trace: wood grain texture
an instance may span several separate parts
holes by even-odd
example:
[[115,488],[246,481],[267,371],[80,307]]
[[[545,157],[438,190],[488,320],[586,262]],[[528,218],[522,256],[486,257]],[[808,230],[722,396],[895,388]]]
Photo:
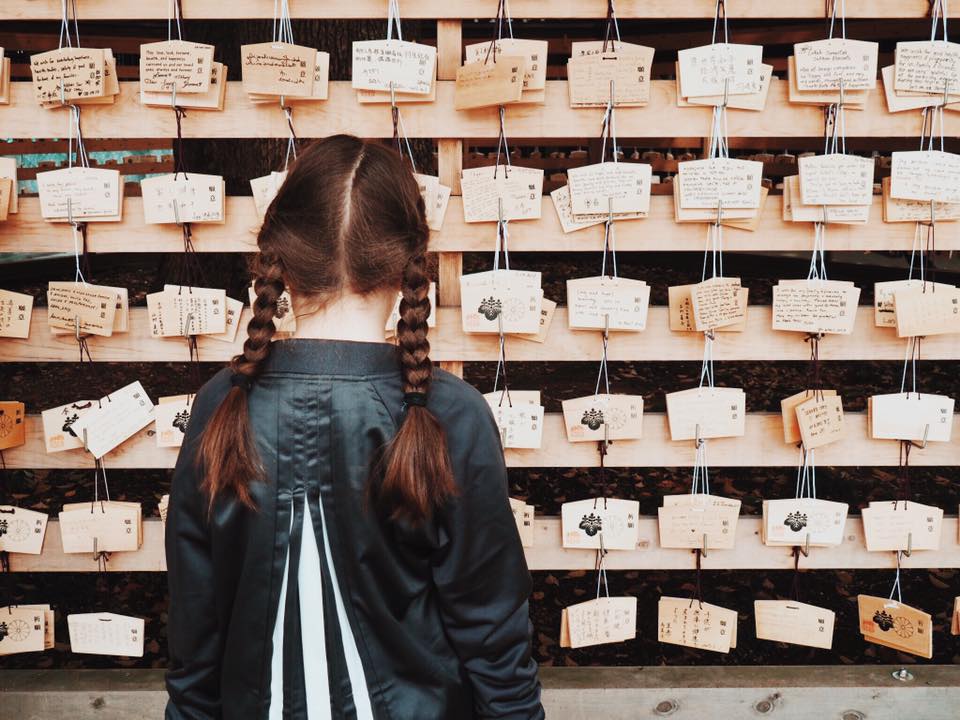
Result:
[[[718,333],[713,347],[716,361],[750,360],[809,360],[809,348],[803,334],[771,330],[771,307],[751,306],[748,311],[745,332]],[[703,355],[703,333],[682,333],[669,331],[667,307],[657,306],[649,309],[647,328],[644,332],[612,332],[608,350],[608,360],[661,361],[700,361]],[[188,361],[187,343],[181,338],[155,338],[150,335],[146,308],[130,309],[130,331],[107,337],[89,337],[88,344],[94,361],[115,361]],[[569,329],[566,308],[557,308],[546,340],[543,344],[507,337],[507,351],[510,361],[595,361],[602,353],[602,332]],[[875,328],[872,306],[860,306],[853,334],[827,336],[820,345],[820,360],[903,360],[907,340],[897,337],[894,328]],[[431,358],[435,361],[490,361],[498,358],[498,337],[493,334],[471,334],[462,332],[460,307],[437,308],[437,326],[431,333]],[[48,330],[46,308],[36,308],[32,315],[29,339],[4,338],[0,344],[0,362],[48,362],[77,361],[77,344],[72,335],[53,336]],[[923,341],[923,360],[960,360],[960,334],[932,336]],[[201,361],[226,361],[240,350],[245,336],[241,331],[233,344],[199,336],[199,352]],[[241,324],[248,320],[246,309]]]
[[[619,0],[616,5],[618,18],[714,18],[714,0]],[[513,18],[605,18],[607,3],[601,0],[514,0],[509,4]],[[738,0],[730,5],[729,18],[825,18],[824,0]],[[385,19],[385,7],[382,0],[358,0],[318,3],[314,0],[290,0],[290,13],[293,18],[360,19]],[[135,0],[84,0],[79,14],[83,20],[167,19],[167,9],[164,3]],[[273,5],[259,0],[235,0],[226,3],[215,0],[192,0],[184,5],[184,19],[218,19],[273,18]],[[488,18],[494,11],[471,0],[419,0],[402,5],[402,17],[427,19]],[[921,18],[929,14],[929,6],[926,0],[846,0],[846,17]],[[0,6],[0,20],[60,20],[60,0],[5,0]],[[953,5],[949,9],[949,17],[960,17],[960,12]]]
[[[391,116],[378,104],[359,105],[349,81],[330,82],[329,100],[297,107],[296,125],[299,138],[323,137],[343,131],[374,139],[392,136]],[[566,81],[547,81],[544,104],[521,105],[507,109],[506,130],[509,139],[594,137],[601,123],[602,109],[570,109]],[[288,130],[283,113],[275,106],[250,104],[238,80],[228,84],[224,112],[194,112],[183,128],[185,138],[287,138]],[[621,109],[617,114],[618,134],[621,138],[673,137],[701,137],[710,124],[711,107],[677,108],[675,81],[652,81],[650,104],[646,107]],[[499,126],[496,107],[457,112],[453,101],[454,81],[438,81],[435,103],[411,103],[402,108],[407,135],[412,138],[497,138]],[[175,137],[174,113],[139,105],[137,82],[121,82],[121,91],[114,105],[89,106],[83,110],[83,129],[85,138],[116,138]],[[764,112],[729,111],[728,137],[817,137],[823,134],[823,115],[820,107],[788,104],[786,81],[773,80]],[[29,82],[14,82],[11,88],[11,105],[0,107],[0,123],[6,138],[54,138],[66,135],[67,118],[65,109],[39,110]],[[881,90],[872,91],[863,111],[846,113],[847,137],[916,137],[921,133],[921,113],[888,114]],[[944,135],[960,135],[960,118],[956,112],[945,115]]]
[[[767,547],[760,542],[760,518],[742,517],[738,519],[736,546],[731,550],[710,550],[702,560],[702,569],[732,569],[792,570],[794,562],[791,547]],[[604,561],[608,570],[690,570],[695,568],[695,553],[688,550],[659,548],[657,521],[656,517],[641,517],[638,521],[640,537],[638,548],[632,551],[611,551]],[[801,559],[801,569],[896,568],[895,554],[891,552],[868,552],[865,547],[861,520],[857,517],[849,517],[846,524],[843,543],[837,547],[811,549],[810,556]],[[534,546],[525,549],[529,570],[590,570],[594,568],[596,551],[562,548],[560,519],[556,517],[540,517],[535,520]],[[11,572],[96,572],[97,563],[90,554],[63,554],[58,521],[52,519],[48,524],[42,555],[11,554]],[[112,572],[138,571],[153,572],[166,570],[163,542],[163,526],[158,518],[143,521],[143,545],[138,552],[111,553],[107,569]],[[957,543],[957,517],[950,517],[943,520],[941,549],[936,551],[918,551],[900,561],[903,568],[960,568],[960,547]]]
[[[706,239],[706,223],[675,223],[672,196],[652,196],[650,215],[647,219],[617,222],[615,230],[618,252],[638,252],[703,251]],[[88,250],[94,253],[183,252],[182,234],[176,225],[144,225],[141,197],[126,197],[122,223],[88,223]],[[459,189],[459,166],[444,149],[446,143],[460,145],[461,141],[440,140],[440,170],[442,183],[455,185],[441,232],[431,232],[430,250],[442,252],[493,252],[495,236],[494,223],[465,223]],[[603,243],[603,225],[564,235],[550,198],[544,196],[540,220],[510,223],[510,250],[517,252],[601,252]],[[0,252],[73,252],[73,240],[67,223],[46,223],[41,217],[37,197],[21,197],[19,212],[0,224]],[[812,223],[784,223],[781,218],[781,197],[773,197],[767,202],[756,233],[725,227],[723,235],[725,251],[811,251],[813,243]],[[196,252],[256,252],[256,233],[259,223],[250,197],[227,197],[225,224],[192,224],[193,240]],[[870,223],[858,226],[832,225],[827,228],[826,247],[828,251],[867,251],[910,250],[913,240],[913,223],[883,223],[878,198],[876,198]],[[960,222],[942,222],[937,224],[937,250],[960,250]]]
[[[789,467],[798,464],[797,447],[783,443],[781,414],[777,413],[748,413],[744,437],[709,440],[707,455],[711,467]],[[643,424],[644,439],[611,443],[605,461],[607,467],[692,467],[695,455],[693,442],[670,441],[665,413],[646,413]],[[599,465],[597,445],[591,442],[571,443],[567,441],[561,413],[549,413],[545,416],[542,447],[534,450],[507,449],[506,460],[509,467],[595,467]],[[849,413],[845,415],[847,434],[843,441],[818,449],[815,454],[819,466],[897,466],[899,445],[896,441],[881,441],[867,438],[866,414]],[[68,469],[93,467],[92,456],[78,449],[47,454],[45,450],[39,414],[27,416],[26,444],[3,452],[8,469]],[[113,451],[106,458],[107,468],[172,468],[176,462],[177,448],[157,448],[151,425]],[[960,466],[960,442],[946,443],[929,443],[924,450],[915,449],[911,454],[911,466]]]

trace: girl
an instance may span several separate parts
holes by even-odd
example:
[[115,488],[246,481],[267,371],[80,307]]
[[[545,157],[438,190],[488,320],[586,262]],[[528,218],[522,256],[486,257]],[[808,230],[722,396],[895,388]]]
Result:
[[[531,657],[528,613],[529,575],[507,497],[506,473],[497,428],[481,394],[457,378],[434,368],[429,358],[427,240],[424,206],[415,179],[394,150],[342,134],[319,142],[302,153],[265,215],[254,263],[256,299],[242,353],[199,391],[175,471],[166,526],[166,549],[170,592],[167,718],[420,720],[508,718],[516,720],[543,718],[536,664]],[[384,342],[384,327],[400,292],[402,296],[396,346]],[[295,339],[278,340],[276,326],[291,307],[297,311]]]

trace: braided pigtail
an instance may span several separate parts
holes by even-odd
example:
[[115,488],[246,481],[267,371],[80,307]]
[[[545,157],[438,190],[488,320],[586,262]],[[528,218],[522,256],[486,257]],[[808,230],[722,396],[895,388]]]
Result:
[[232,387],[211,418],[202,435],[198,460],[204,468],[202,489],[209,498],[211,509],[214,498],[223,491],[231,493],[242,503],[250,507],[254,506],[249,483],[263,478],[264,472],[251,431],[248,409],[248,392],[264,368],[271,351],[271,343],[276,330],[274,319],[277,315],[278,302],[285,288],[281,262],[272,253],[262,252],[254,260],[254,269],[256,298],[252,306],[253,315],[247,326],[248,336],[243,347],[243,352],[231,359]]
[[400,315],[397,332],[404,396],[405,415],[399,430],[387,451],[384,476],[377,495],[377,505],[393,519],[403,519],[415,524],[421,524],[446,500],[456,492],[443,428],[426,406],[433,368],[429,356],[428,323],[431,307],[429,296],[429,278],[425,253],[419,253],[409,259],[404,269],[401,292]]

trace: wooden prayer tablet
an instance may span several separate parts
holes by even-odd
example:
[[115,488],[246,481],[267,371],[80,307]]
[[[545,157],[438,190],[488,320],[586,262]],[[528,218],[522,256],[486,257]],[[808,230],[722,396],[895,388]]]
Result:
[[226,295],[223,289],[204,288],[168,285],[163,291],[147,295],[147,305],[152,337],[186,337],[200,335],[225,333],[226,329]]
[[923,283],[918,287],[900,287],[893,291],[894,313],[898,337],[928,336],[953,333],[960,333],[960,290],[954,286],[942,284]]
[[835,613],[828,609],[793,601],[771,600],[754,600],[754,612],[756,637],[760,639],[818,648],[829,650],[832,646],[835,617]]
[[675,191],[679,188],[679,201],[681,209],[755,209],[759,207],[763,168],[762,162],[725,158],[712,158],[700,160],[685,161],[678,163],[678,176],[675,182]]
[[[7,449],[24,445],[26,441],[25,424],[25,404],[18,401],[0,401],[0,451]],[[0,549],[3,549],[3,536],[0,536]]]
[[567,171],[571,210],[575,218],[584,215],[608,214],[649,213],[652,175],[652,169],[650,164],[626,162],[604,162],[596,164],[572,168]]
[[19,338],[24,339],[29,337],[33,303],[33,296],[6,290],[0,290],[0,337]]
[[536,449],[541,447],[544,416],[544,408],[541,403],[539,391],[519,391],[513,390],[508,392],[504,391],[496,391],[483,395],[490,407],[500,432],[503,448]]
[[[273,320],[277,332],[284,333],[292,333],[296,331],[296,317],[292,303],[292,299],[288,290],[284,290],[277,302],[276,314]],[[248,288],[248,299],[252,309],[255,304],[257,296],[254,281]]]
[[[115,310],[112,327],[113,333],[127,332],[129,328],[129,301],[127,288],[104,286],[93,286],[87,285],[86,288],[95,287],[98,291],[113,292],[115,299]],[[47,284],[49,290],[74,292],[78,286],[83,287],[82,285],[74,282],[51,282]],[[76,324],[72,323],[69,328],[61,323],[59,327],[49,327],[52,335],[72,335],[76,333]]]
[[19,605],[0,608],[3,616],[1,621],[4,625],[5,633],[0,645],[0,656],[42,651],[45,649],[45,629],[46,615],[44,610],[33,606],[24,606]]
[[561,508],[563,548],[600,549],[601,545],[607,550],[635,550],[639,539],[639,528],[637,523],[639,515],[639,501],[614,498],[596,498],[564,503]]
[[644,281],[617,277],[599,276],[567,280],[568,318],[569,328],[576,329],[643,331],[646,326],[651,288]]
[[526,59],[519,55],[497,57],[497,61],[467,63],[457,69],[454,93],[454,106],[456,110],[468,110],[502,105],[519,102],[523,92],[523,81],[526,69]]
[[588,227],[604,223],[606,220],[598,216],[593,216],[588,220],[582,220],[575,218],[571,208],[569,186],[565,185],[551,192],[550,196],[558,217],[562,229],[564,233],[574,232]]
[[75,166],[37,173],[36,177],[42,217],[46,220],[60,222],[101,219],[119,220],[122,204],[122,187],[119,171],[112,169]]
[[10,100],[11,80],[12,64],[10,58],[4,56],[0,62],[0,105],[10,105]]
[[430,92],[436,72],[437,51],[435,47],[393,39],[367,41],[354,41],[352,45],[352,87],[359,90],[395,91],[422,95]]
[[868,551],[939,550],[942,530],[943,509],[910,501],[874,501],[861,511],[866,545]]
[[535,334],[539,331],[542,294],[540,272],[509,270],[495,270],[465,275],[460,277],[462,326],[464,332],[485,333],[512,333]]
[[544,170],[517,166],[498,166],[464,169],[461,175],[461,188],[465,222],[495,222],[500,219],[507,220],[541,219],[542,195]]
[[902,393],[875,395],[869,398],[869,421],[871,436],[875,439],[885,439],[939,442],[950,442],[954,410],[954,398],[928,393]]
[[[726,96],[726,108],[731,109],[757,111],[762,111],[765,107],[773,75],[773,65],[760,64],[760,90],[755,93],[732,95]],[[681,78],[678,62],[676,71],[677,83],[677,107],[714,106],[720,106],[724,104],[724,98],[723,94],[717,95],[686,98],[681,91]]]
[[636,618],[638,601],[636,597],[616,597],[602,596],[595,599],[569,606],[563,609],[561,617],[560,647],[579,648],[601,644],[626,641],[636,637]]
[[721,387],[700,387],[666,394],[666,404],[671,440],[676,441],[743,436],[745,431],[745,394],[742,389]]
[[[223,110],[226,93],[228,69],[223,63],[213,62],[211,66],[210,80],[208,90],[202,93],[178,93],[176,97],[176,106],[188,110]],[[140,101],[144,106],[173,108],[174,104],[173,92],[149,92],[140,87]]]
[[82,439],[86,433],[86,448],[96,459],[102,457],[151,423],[154,418],[154,406],[141,384],[137,381],[111,393],[100,400],[95,406],[80,416],[73,426],[74,432]]
[[825,90],[872,90],[876,85],[878,50],[878,43],[840,38],[833,38],[809,42],[794,44],[794,52],[797,74],[797,85],[800,91]]
[[850,334],[853,330],[860,291],[851,282],[823,280],[781,280],[773,289],[773,330],[829,334]]
[[796,405],[794,409],[804,449],[811,450],[842,440],[845,433],[844,417],[841,396],[835,395],[816,394]]
[[570,442],[628,440],[642,438],[643,406],[643,397],[639,395],[598,394],[561,401],[567,440]]
[[256,178],[250,180],[251,193],[257,215],[262,220],[270,204],[286,178],[287,170],[281,171],[273,171],[268,175]]
[[891,599],[858,594],[858,616],[861,633],[866,641],[930,659],[932,655],[932,630],[931,615]]
[[150,92],[158,92],[172,93],[175,88],[178,94],[206,93],[210,86],[214,49],[213,45],[177,40],[169,40],[158,42],[142,44],[140,48],[140,81],[141,89]]
[[616,107],[634,107],[648,104],[650,96],[650,73],[655,49],[645,46],[620,42],[608,45],[606,52],[602,41],[572,42],[572,56],[567,63],[568,92],[571,107],[605,107],[610,101],[611,86],[613,91],[613,102]]
[[313,48],[278,42],[267,42],[241,46],[242,87],[247,94],[264,94],[273,96],[296,97],[304,98],[312,96],[314,73],[317,64],[316,57],[317,51]]
[[0,157],[0,178],[8,180],[11,182],[10,192],[7,209],[9,214],[16,214],[19,210],[19,204],[18,200],[19,192],[19,187],[17,177],[17,162],[15,157]]
[[736,644],[737,612],[697,600],[664,596],[660,598],[658,605],[658,640],[661,642],[723,653],[728,653]]
[[541,289],[541,304],[540,321],[537,333],[528,334],[520,333],[512,333],[512,337],[533,342],[541,343],[545,342],[557,307],[557,303],[544,297]]
[[96,500],[98,501],[66,504],[58,516],[63,553],[124,552],[137,551],[142,544],[141,511],[139,504]]
[[812,498],[802,498],[764,500],[762,507],[763,525],[762,541],[769,546],[802,546],[821,547],[836,546],[842,543],[848,509],[848,504]]
[[224,223],[224,180],[222,176],[201,174],[192,172],[161,175],[145,178],[140,182],[143,199],[144,220],[145,224],[155,224],[197,222]]
[[75,100],[105,96],[105,52],[101,49],[64,47],[56,50],[31,55],[30,63],[35,95],[39,103],[48,103],[65,104]]
[[784,177],[783,204],[783,220],[795,222],[821,222],[831,224],[865,224],[869,221],[872,201],[865,205],[812,205],[804,204],[801,196],[800,185],[800,176]]
[[893,152],[891,164],[890,196],[897,199],[941,202],[942,203],[960,203],[960,155],[935,150]]
[[50,329],[71,333],[89,334],[109,337],[113,334],[117,307],[117,295],[116,288],[92,285],[81,282],[52,282],[48,284],[47,301],[47,321]]
[[874,172],[875,163],[873,159],[840,153],[802,157],[798,160],[801,200],[804,205],[870,205],[872,201]]
[[510,504],[521,540],[522,547],[534,547],[534,506],[514,498],[509,498]]
[[195,394],[160,397],[155,410],[156,438],[158,447],[180,447],[183,442],[187,425],[189,421]]
[[678,54],[681,94],[687,98],[755,94],[761,91],[761,82],[762,46],[727,43],[717,43],[710,45],[679,50]]
[[244,305],[241,301],[228,296],[225,300],[225,329],[223,333],[209,333],[204,336],[207,338],[230,343],[234,342],[240,325],[240,321]]
[[739,278],[716,277],[690,286],[691,302],[695,331],[707,331],[727,326],[744,325],[746,317],[746,290],[741,287]]
[[437,231],[441,229],[451,193],[451,188],[440,183],[437,176],[415,173],[414,175],[424,201],[428,227],[432,230]]
[[[795,56],[789,56],[787,65],[788,99],[790,103],[816,105],[820,106],[841,103],[841,94],[839,88],[801,91],[797,85],[797,73]],[[842,100],[846,109],[855,110],[863,110],[867,99],[868,90],[847,90],[845,87]]]
[[519,56],[524,58],[524,69],[522,91],[519,102],[543,102],[546,79],[548,47],[547,41],[503,38],[493,42],[483,42],[464,46],[465,64],[498,62],[501,57],[515,57]]
[[883,221],[892,223],[901,222],[930,222],[932,217],[936,222],[960,220],[960,203],[947,203],[898,199],[890,197],[891,177],[882,178],[882,195]]
[[73,614],[67,616],[71,652],[78,654],[112,655],[127,657],[142,657],[144,642],[144,619],[104,612]]
[[802,441],[796,410],[797,406],[814,397],[815,392],[822,397],[836,396],[837,391],[829,389],[820,389],[816,391],[810,389],[796,394],[782,400],[781,407],[784,435],[784,442],[788,444],[796,444]]
[[709,549],[733,549],[736,541],[736,528],[742,501],[701,493],[682,494],[663,497],[663,505],[658,510],[658,523],[661,548]]
[[[291,96],[280,93],[266,93],[254,92],[248,93],[249,100],[255,104],[263,104],[278,103],[282,105],[294,105],[304,102],[312,102],[328,99],[329,89],[329,67],[330,57],[328,52],[316,51],[315,55],[312,88],[309,95]],[[382,96],[386,95],[386,102],[389,102],[389,93],[382,94],[377,91],[358,91],[358,102],[383,102]],[[397,101],[401,102],[409,94],[401,93]]]
[[[894,87],[896,67],[892,65],[881,69],[881,75],[888,112],[892,113],[915,110],[930,107],[936,107],[942,104],[944,95],[943,91],[931,94],[925,93],[903,92],[897,92]],[[960,95],[952,93],[948,95],[948,104],[945,109],[952,110],[960,109],[957,105],[960,101]]]
[[[696,285],[684,285],[668,287],[669,319],[671,331],[685,332],[702,331],[702,327],[698,328],[695,319],[693,304],[693,292]],[[718,327],[714,329],[720,332],[739,332],[744,331],[748,304],[748,295],[749,289],[739,285],[740,278],[716,278],[712,281],[722,281],[734,284],[739,288],[738,299],[740,306],[738,313],[742,317],[739,321]]]
[[960,90],[960,44],[938,40],[928,41],[902,41],[897,43],[895,54],[895,66],[894,87],[897,92],[908,91],[935,94],[942,96],[951,90],[955,91]]
[[98,400],[80,400],[46,410],[41,413],[45,447],[47,453],[83,448],[82,433],[78,432],[76,425],[82,416],[97,406]]

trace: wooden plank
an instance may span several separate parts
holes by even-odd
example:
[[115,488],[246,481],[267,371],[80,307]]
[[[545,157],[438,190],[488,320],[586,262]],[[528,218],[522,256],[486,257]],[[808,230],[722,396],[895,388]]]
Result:
[[[616,5],[618,18],[714,18],[715,0],[619,0]],[[601,0],[512,0],[510,7],[512,18],[604,18],[607,4]],[[737,0],[729,9],[729,18],[825,18],[824,0],[795,0],[788,2],[765,0]],[[290,0],[290,13],[293,18],[363,19],[385,19],[385,8],[382,0],[358,0],[328,3],[319,8],[314,0]],[[79,12],[81,20],[167,19],[167,9],[164,3],[147,3],[140,0],[84,0]],[[214,0],[192,0],[184,5],[184,19],[218,19],[273,18],[273,5],[259,0],[235,0],[225,3]],[[419,0],[402,6],[402,18],[439,19],[489,19],[493,11],[470,0]],[[929,15],[928,0],[846,0],[846,18],[923,18]],[[5,0],[0,6],[0,20],[59,20],[61,16],[60,0]],[[949,17],[960,17],[960,11],[950,6]]]
[[[761,518],[744,516],[738,520],[736,546],[731,550],[710,550],[701,560],[703,569],[745,570],[793,569],[794,563],[791,547],[767,547],[759,539]],[[657,517],[640,517],[638,521],[640,541],[635,551],[611,551],[604,562],[608,570],[691,570],[695,568],[695,553],[689,550],[659,548]],[[843,544],[835,547],[812,549],[809,557],[801,559],[802,569],[831,569],[896,568],[895,552],[867,552],[864,542],[862,523],[859,517],[849,517],[846,524]],[[530,570],[593,570],[597,553],[592,550],[566,549],[561,546],[561,525],[558,517],[538,517],[535,521],[534,546],[524,550]],[[42,555],[10,554],[12,572],[96,572],[98,566],[91,554],[63,554],[58,521],[52,518],[48,524]],[[143,545],[138,552],[112,553],[106,570],[113,572],[133,571],[148,572],[166,571],[163,526],[158,518],[143,521]],[[900,561],[903,568],[960,568],[960,547],[957,543],[957,517],[944,518],[941,549],[937,551],[918,551]]]
[[[296,121],[298,137],[322,137],[347,131],[364,137],[391,137],[391,117],[377,105],[359,105],[348,81],[330,82],[329,101],[298,106]],[[570,109],[566,81],[547,81],[544,103],[507,108],[506,130],[509,138],[596,137],[603,109]],[[286,138],[289,132],[283,114],[274,105],[253,105],[247,99],[238,80],[228,86],[225,112],[192,112],[182,128],[185,138]],[[650,105],[642,108],[628,108],[617,114],[618,133],[621,138],[701,136],[710,123],[711,107],[677,108],[675,81],[659,80],[652,83]],[[499,127],[496,107],[458,112],[453,103],[454,81],[438,81],[436,102],[407,104],[402,111],[408,137],[427,138],[497,137]],[[176,134],[173,113],[139,105],[136,82],[121,82],[121,92],[115,104],[83,108],[84,137],[171,137]],[[728,136],[818,137],[823,133],[822,108],[788,104],[786,81],[772,81],[766,110],[759,113],[742,111],[729,113]],[[6,138],[61,137],[66,133],[67,117],[61,110],[38,111],[30,82],[14,82],[11,89],[12,104],[0,108],[0,124]],[[862,112],[847,112],[846,136],[896,137],[913,138],[921,134],[921,113],[888,114],[881,91],[873,91]],[[944,135],[960,135],[960,119],[955,112],[946,114]]]
[[[747,413],[744,437],[709,440],[708,463],[714,467],[794,467],[798,460],[796,447],[783,442],[781,414],[777,413]],[[670,439],[665,415],[661,413],[646,413],[642,440],[612,442],[604,464],[609,467],[692,467],[695,457],[693,442],[674,442]],[[542,447],[535,450],[506,450],[506,463],[512,467],[595,467],[600,464],[596,443],[567,443],[561,414],[549,413],[545,416]],[[899,442],[868,439],[865,413],[848,413],[845,417],[847,432],[845,441],[817,449],[817,463],[821,466],[898,466]],[[93,467],[93,457],[79,449],[46,454],[39,415],[31,414],[27,416],[26,445],[4,451],[6,466],[10,469],[72,469]],[[170,448],[158,448],[151,427],[136,435],[107,456],[106,466],[117,469],[144,468],[173,468],[178,450]],[[931,443],[922,451],[918,449],[911,454],[911,466],[960,466],[960,442]]]
[[437,79],[442,80],[455,80],[457,71],[462,61],[462,25],[460,20],[438,20],[437,25]]
[[[771,308],[763,306],[750,306],[744,332],[719,333],[714,343],[714,358],[719,361],[746,360],[808,360],[810,350],[801,333],[774,331],[771,327]],[[658,361],[700,361],[703,353],[703,333],[670,332],[667,307],[650,307],[646,332],[613,332],[608,351],[609,360]],[[109,337],[89,337],[88,345],[94,361],[188,361],[187,344],[180,338],[151,338],[145,307],[130,309],[130,331]],[[511,361],[595,361],[601,354],[602,339],[600,331],[569,330],[566,308],[557,309],[547,339],[543,344],[508,337],[508,356]],[[858,310],[853,334],[829,336],[820,344],[820,360],[903,360],[905,340],[897,337],[893,328],[875,328],[872,306],[860,306]],[[440,307],[437,312],[437,327],[431,334],[432,360],[490,361],[498,359],[498,337],[493,334],[464,334],[458,307]],[[45,307],[33,310],[30,339],[5,338],[0,344],[0,362],[25,362],[76,361],[78,344],[71,335],[55,336],[48,331]],[[927,337],[923,343],[923,360],[960,360],[960,334]],[[245,336],[241,332],[233,344],[199,336],[200,359],[204,361],[226,361],[239,352]]]
[[462,205],[456,198],[462,194],[460,182],[463,165],[463,141],[458,139],[439,139],[438,143],[438,172],[441,183],[450,187],[452,197],[444,222],[443,234],[449,232],[451,215],[462,221],[463,216]]
[[[630,252],[703,251],[706,238],[706,224],[696,223],[675,224],[672,196],[652,196],[650,216],[645,220],[617,222],[616,229],[617,250]],[[132,252],[183,252],[182,232],[174,225],[144,225],[141,198],[126,197],[122,222],[88,224],[88,251],[95,253]],[[517,252],[601,252],[603,243],[603,225],[564,235],[549,197],[544,197],[540,221],[517,221],[510,224],[510,249]],[[781,197],[769,198],[756,232],[724,228],[724,249],[728,251],[810,251],[813,245],[812,223],[784,223],[781,218]],[[67,224],[50,224],[41,219],[37,197],[21,197],[19,213],[0,223],[0,252],[73,252],[73,242]],[[198,252],[255,252],[258,221],[250,197],[227,197],[225,224],[196,224],[192,225],[194,246]],[[914,236],[912,223],[883,223],[879,197],[875,203],[870,223],[860,226],[832,225],[827,229],[826,244],[827,251],[910,250]],[[493,252],[495,231],[491,223],[464,223],[462,199],[452,196],[442,231],[431,234],[430,250],[442,252]],[[937,250],[960,250],[960,223],[942,222],[937,225]],[[443,183],[459,177],[453,168],[446,165],[444,145],[462,142],[440,140],[440,170]]]

